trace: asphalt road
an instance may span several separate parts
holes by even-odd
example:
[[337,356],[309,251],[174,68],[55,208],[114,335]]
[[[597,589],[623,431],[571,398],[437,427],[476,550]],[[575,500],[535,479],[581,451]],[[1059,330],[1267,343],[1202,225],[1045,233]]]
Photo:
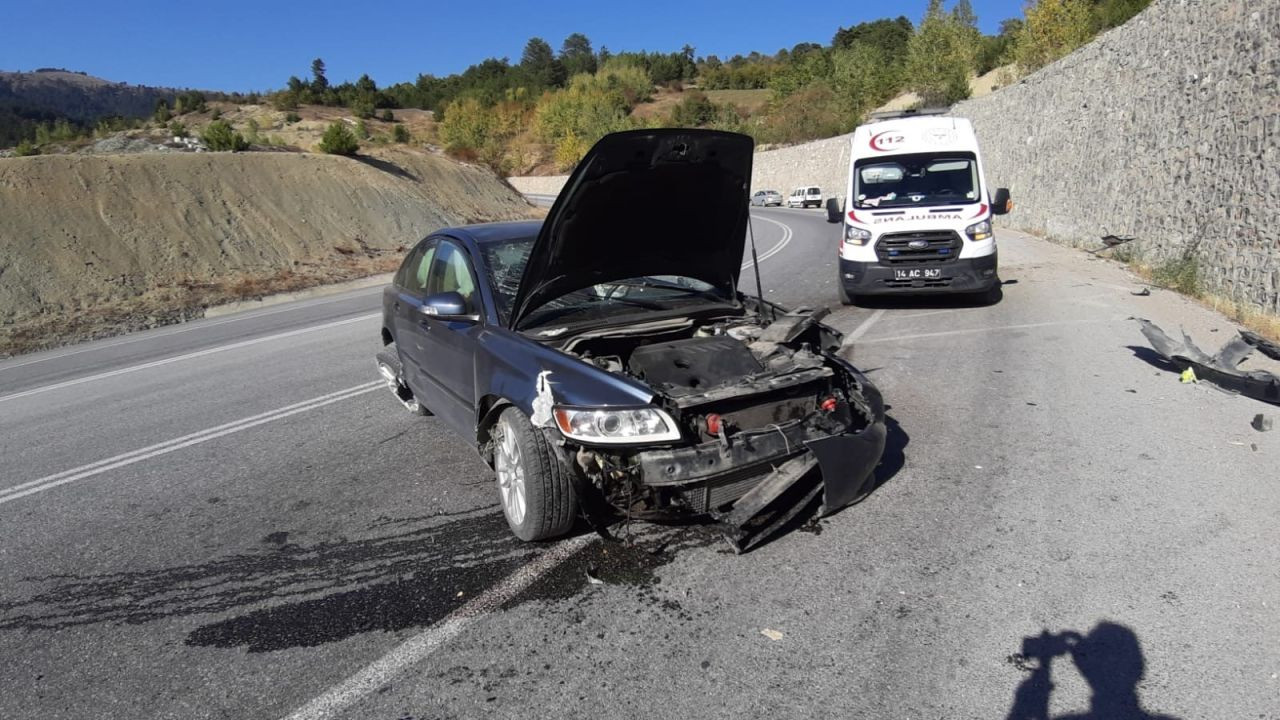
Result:
[[[378,291],[363,290],[0,362],[0,718],[620,718],[757,717],[976,718],[1041,717],[1091,711],[1098,718],[1135,717],[1133,706],[1181,718],[1280,718],[1280,463],[1280,434],[1252,431],[1248,420],[1270,407],[1179,380],[1146,351],[1132,314],[1187,331],[1213,349],[1233,331],[1228,321],[1166,292],[1134,298],[1132,279],[1115,265],[1005,230],[999,234],[1005,299],[991,308],[945,300],[884,302],[869,308],[836,308],[831,320],[849,335],[852,357],[882,388],[895,422],[878,489],[865,502],[737,557],[706,527],[631,526],[628,543],[607,543],[589,535],[534,547],[515,542],[504,527],[488,469],[431,418],[412,418],[375,384]],[[785,304],[835,304],[835,232],[818,211],[758,210],[755,228],[766,295]],[[1047,678],[1022,653],[1051,656]],[[1067,640],[1035,642],[1040,633],[1079,633]]]

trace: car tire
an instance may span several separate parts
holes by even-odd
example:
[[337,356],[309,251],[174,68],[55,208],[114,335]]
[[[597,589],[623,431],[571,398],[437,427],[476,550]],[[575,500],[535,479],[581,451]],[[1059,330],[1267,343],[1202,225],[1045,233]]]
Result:
[[419,416],[428,416],[432,413],[414,396],[404,379],[402,365],[396,345],[393,341],[375,356],[379,371],[391,392],[402,405],[412,413]]
[[837,279],[837,289],[838,295],[841,305],[846,306],[851,306],[856,304],[856,297],[849,294],[846,289],[843,283],[843,279],[838,276]]
[[571,475],[572,471],[552,449],[543,433],[532,425],[527,417],[518,408],[508,407],[501,414],[493,429],[495,478],[504,516],[514,535],[527,542],[543,540],[563,535],[573,527],[577,510],[577,500]]

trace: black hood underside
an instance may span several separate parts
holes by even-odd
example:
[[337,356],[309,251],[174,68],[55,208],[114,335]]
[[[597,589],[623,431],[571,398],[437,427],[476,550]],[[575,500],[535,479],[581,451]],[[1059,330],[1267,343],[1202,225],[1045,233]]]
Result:
[[512,308],[511,323],[514,328],[533,310],[563,295],[597,284],[629,278],[660,275],[677,275],[701,280],[732,296],[743,260],[747,215],[747,198],[754,143],[748,135],[704,130],[665,129],[631,131],[608,135],[596,144],[573,172],[546,219],[532,249]]

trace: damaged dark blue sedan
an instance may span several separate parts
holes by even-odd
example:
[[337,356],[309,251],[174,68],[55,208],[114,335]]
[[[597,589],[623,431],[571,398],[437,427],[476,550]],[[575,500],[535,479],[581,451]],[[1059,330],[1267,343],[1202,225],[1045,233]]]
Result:
[[598,518],[602,510],[640,519],[685,514],[709,515],[722,523],[735,547],[748,547],[820,499],[824,513],[845,506],[869,491],[886,438],[883,400],[875,387],[839,354],[841,334],[821,322],[825,311],[788,311],[739,290],[747,226],[753,142],[747,135],[697,130],[643,130],[606,135],[582,160],[543,222],[497,223],[439,230],[413,248],[385,293],[379,369],[400,402],[416,413],[433,414],[475,447],[494,469],[504,514],[515,536],[532,542],[568,533],[581,512]]

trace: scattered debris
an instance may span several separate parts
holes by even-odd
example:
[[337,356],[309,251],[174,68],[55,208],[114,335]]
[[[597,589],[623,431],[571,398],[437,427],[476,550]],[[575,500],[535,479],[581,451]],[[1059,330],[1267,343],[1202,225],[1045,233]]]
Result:
[[769,628],[761,629],[761,634],[770,639],[776,641],[782,640],[784,636],[782,632]]
[[606,583],[597,575],[594,567],[588,567],[585,573],[589,584],[594,585],[602,585]]
[[1126,392],[1129,393],[1133,394],[1137,394],[1139,392],[1135,389],[1126,389]]
[[1265,414],[1259,413],[1253,419],[1251,426],[1256,430],[1260,432],[1266,432],[1273,429],[1273,418]]
[[1144,287],[1142,289],[1135,291],[1131,291],[1131,295],[1143,297],[1149,296],[1151,295],[1150,288]]
[[1136,238],[1130,235],[1124,236],[1118,236],[1113,234],[1109,234],[1100,237],[1104,247],[1088,252],[1095,255],[1109,249],[1134,241]]
[[1184,332],[1182,342],[1172,339],[1157,326],[1147,320],[1138,318],[1143,333],[1155,351],[1181,371],[1183,382],[1194,382],[1201,378],[1229,392],[1241,394],[1271,404],[1280,405],[1280,376],[1270,372],[1259,370],[1242,371],[1238,367],[1257,348],[1270,357],[1274,351],[1280,357],[1280,347],[1252,333],[1244,332],[1224,345],[1215,356],[1210,357],[1197,347]]

